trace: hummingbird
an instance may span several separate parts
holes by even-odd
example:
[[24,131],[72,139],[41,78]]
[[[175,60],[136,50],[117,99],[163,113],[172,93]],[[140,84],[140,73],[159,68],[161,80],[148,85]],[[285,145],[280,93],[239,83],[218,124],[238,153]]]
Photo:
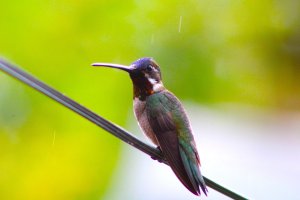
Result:
[[200,160],[192,132],[191,126],[185,110],[177,97],[165,88],[162,82],[162,78],[159,65],[151,58],[147,57],[139,59],[128,66],[118,64],[106,63],[93,63],[92,66],[108,67],[122,70],[128,72],[133,84],[133,99],[134,113],[139,125],[144,133],[157,147],[162,153],[174,173],[186,188],[195,195],[200,196],[201,190],[207,196],[207,188],[200,170]]

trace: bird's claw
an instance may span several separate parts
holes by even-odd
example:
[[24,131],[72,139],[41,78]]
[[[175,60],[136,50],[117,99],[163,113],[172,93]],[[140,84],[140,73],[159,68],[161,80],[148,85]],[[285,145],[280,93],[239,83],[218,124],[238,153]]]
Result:
[[[163,158],[160,158],[152,156],[150,157],[154,160],[156,160],[161,163],[163,162]],[[163,156],[163,153],[160,147],[159,146],[155,148],[159,151],[160,151]]]

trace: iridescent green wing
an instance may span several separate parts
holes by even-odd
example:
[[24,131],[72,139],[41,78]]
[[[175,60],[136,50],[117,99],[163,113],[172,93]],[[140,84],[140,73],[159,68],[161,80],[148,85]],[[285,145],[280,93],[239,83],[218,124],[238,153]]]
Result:
[[161,149],[170,166],[178,178],[185,186],[188,189],[195,194],[199,196],[200,192],[199,185],[206,193],[206,189],[201,175],[199,170],[197,153],[193,143],[191,132],[182,133],[186,131],[190,131],[189,127],[185,127],[188,123],[187,118],[178,99],[171,93],[167,91],[164,91],[159,93],[149,96],[147,100],[146,109],[149,122],[152,129],[158,140]]

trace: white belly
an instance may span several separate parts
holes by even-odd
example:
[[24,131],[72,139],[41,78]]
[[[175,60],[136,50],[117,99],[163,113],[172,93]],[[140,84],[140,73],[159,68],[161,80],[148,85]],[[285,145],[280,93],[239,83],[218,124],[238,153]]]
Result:
[[134,101],[134,110],[135,116],[137,120],[139,125],[144,133],[155,145],[159,146],[159,144],[154,133],[153,132],[148,120],[146,109],[146,101],[141,101],[137,98],[135,98]]

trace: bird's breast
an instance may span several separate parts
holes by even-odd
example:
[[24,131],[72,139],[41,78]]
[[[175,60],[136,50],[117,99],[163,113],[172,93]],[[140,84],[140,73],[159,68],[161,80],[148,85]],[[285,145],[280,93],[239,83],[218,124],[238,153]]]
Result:
[[138,99],[140,98],[134,98],[134,103],[133,101],[134,106],[134,110],[135,116],[137,120],[139,125],[144,133],[155,145],[159,146],[159,144],[155,135],[150,125],[147,115],[146,101],[142,101]]

